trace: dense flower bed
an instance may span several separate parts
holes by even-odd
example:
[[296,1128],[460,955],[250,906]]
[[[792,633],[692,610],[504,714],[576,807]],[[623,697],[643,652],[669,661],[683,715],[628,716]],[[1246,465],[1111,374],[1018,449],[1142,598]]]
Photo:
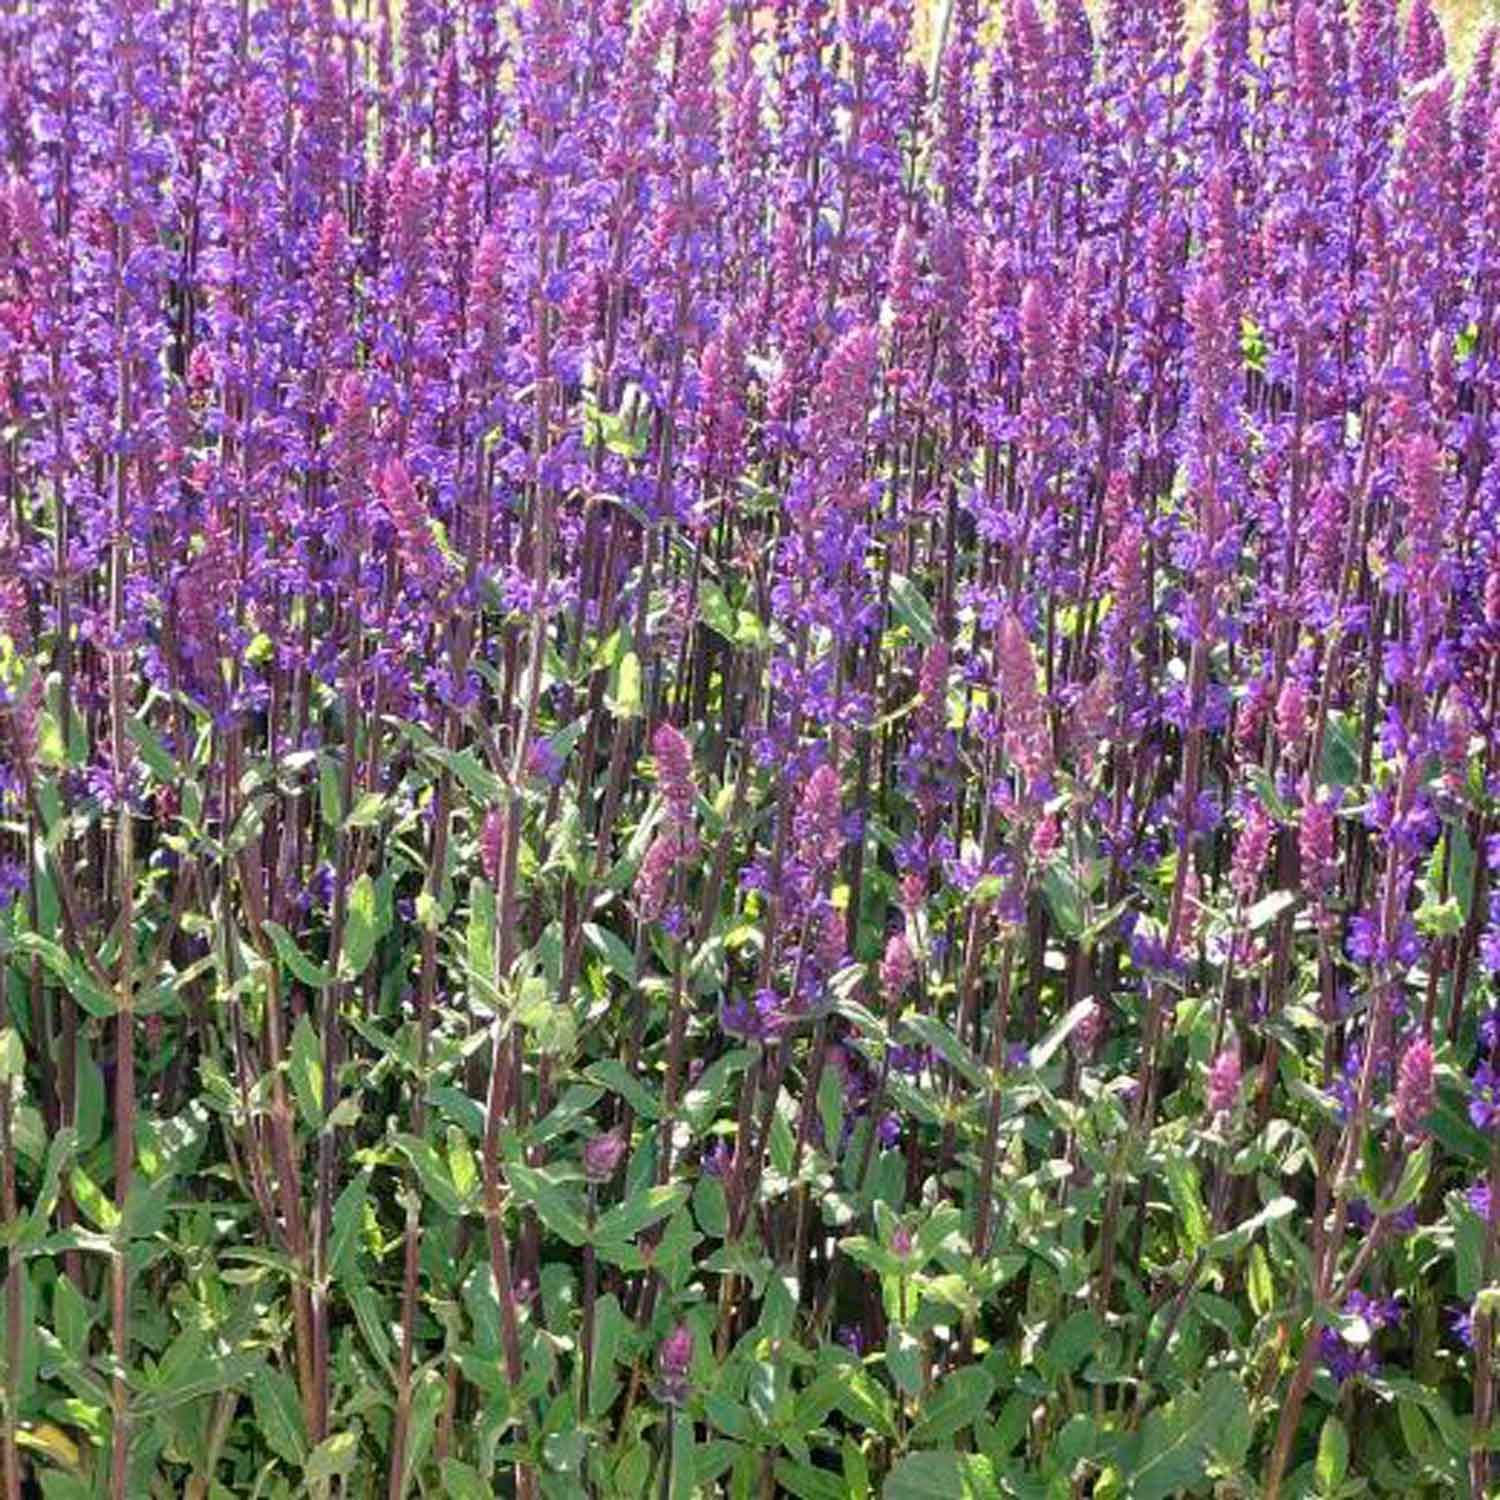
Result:
[[917,44],[911,0],[405,0],[17,0],[0,13],[0,1155],[0,1456],[6,1499],[170,1496],[859,1496],[1484,1495],[1495,1480],[1500,1279],[1500,112],[1494,33],[1459,77],[1427,0],[1217,0],[1206,36],[1188,39],[1181,0],[949,1]]

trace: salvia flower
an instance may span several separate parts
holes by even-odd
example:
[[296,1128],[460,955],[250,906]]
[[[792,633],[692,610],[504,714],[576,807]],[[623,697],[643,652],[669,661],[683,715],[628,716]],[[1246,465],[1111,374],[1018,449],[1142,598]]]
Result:
[[669,723],[664,722],[657,727],[652,739],[652,751],[659,785],[666,803],[669,817],[682,828],[692,826],[696,815],[697,789],[694,781],[691,746],[681,732]]
[[1477,1128],[1488,1131],[1500,1124],[1500,1073],[1487,1061],[1480,1064],[1473,1073],[1468,1111],[1470,1119]]
[[1299,827],[1298,842],[1302,877],[1310,892],[1321,900],[1331,892],[1336,876],[1336,803],[1332,797],[1316,796],[1304,803]]
[[817,767],[805,785],[796,815],[795,834],[799,857],[814,868],[830,867],[836,863],[843,849],[844,839],[841,821],[841,790],[839,777],[833,767],[825,762]]
[[1219,1117],[1233,1112],[1239,1101],[1241,1086],[1241,1064],[1238,1048],[1231,1046],[1220,1051],[1209,1068],[1206,1086],[1207,1111],[1211,1116]]
[[910,947],[904,933],[895,933],[888,939],[879,968],[881,987],[888,1004],[894,1006],[899,1002],[915,976],[915,966]]
[[627,1146],[623,1135],[616,1130],[596,1136],[584,1144],[582,1155],[582,1161],[585,1178],[590,1182],[597,1184],[609,1181],[626,1152]]
[[1005,748],[1010,757],[1025,775],[1028,785],[1034,788],[1044,779],[1051,765],[1052,751],[1045,704],[1038,687],[1036,661],[1020,619],[1009,611],[1002,622],[997,649],[997,662],[1002,711],[1006,722]]
[[1089,1006],[1075,1026],[1069,1037],[1069,1045],[1079,1058],[1086,1060],[1093,1056],[1104,1036],[1107,1028],[1106,1016],[1103,1008],[1097,1000],[1091,1000]]
[[695,1341],[691,1330],[684,1324],[680,1324],[658,1345],[657,1368],[662,1399],[670,1405],[679,1406],[685,1403],[690,1392],[690,1374],[695,1352]]
[[1429,1041],[1420,1037],[1408,1044],[1399,1064],[1393,1106],[1393,1114],[1397,1128],[1408,1140],[1417,1138],[1425,1133],[1427,1121],[1434,1107],[1433,1049]]
[[39,739],[39,726],[44,697],[43,683],[39,674],[32,672],[27,679],[8,699],[0,698],[0,719],[5,730],[6,750],[17,769],[35,773]]
[[443,563],[432,529],[431,519],[418,493],[407,465],[398,458],[391,458],[380,472],[379,495],[397,539],[396,550],[409,576],[415,581],[426,582],[441,573]]
[[660,919],[666,913],[672,878],[677,867],[679,856],[679,844],[675,831],[658,831],[653,838],[642,860],[636,877],[635,896],[637,909],[643,920],[652,921]]
[[480,858],[486,877],[493,885],[498,883],[503,852],[506,821],[506,815],[500,807],[491,807],[486,812],[480,831]]
[[1472,1350],[1474,1346],[1473,1307],[1460,1305],[1450,1309],[1450,1326],[1454,1334],[1465,1347]]

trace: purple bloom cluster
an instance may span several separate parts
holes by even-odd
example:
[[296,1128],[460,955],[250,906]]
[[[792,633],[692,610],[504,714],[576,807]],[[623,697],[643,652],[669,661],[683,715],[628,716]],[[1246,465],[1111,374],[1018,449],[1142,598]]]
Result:
[[[1019,1338],[1020,1312],[1055,1301],[1044,1244],[1018,1297],[995,1278],[1021,1235],[1056,1233],[1122,1348],[1151,1348],[1135,1278],[1177,1252],[1135,1171],[1166,1126],[1199,1175],[1214,1237],[1255,1218],[1261,1173],[1223,1149],[1231,1129],[1288,1160],[1282,1233],[1312,1222],[1317,1288],[1388,1284],[1429,1197],[1381,1217],[1369,1163],[1426,1161],[1432,1184],[1461,1179],[1446,1085],[1470,1061],[1469,1121],[1500,1126],[1500,29],[1461,59],[1430,3],[1215,0],[1200,28],[1183,1],[411,0],[20,0],[0,11],[0,1030],[20,1081],[0,1099],[0,1186],[20,1204],[57,1202],[34,1279],[11,1277],[7,1340],[61,1309],[138,1309],[141,1256],[121,1248],[109,1296],[77,1240],[103,1193],[133,1227],[139,1147],[161,1180],[165,1119],[209,1117],[226,1240],[294,1271],[274,1294],[306,1453],[327,1453],[360,1359],[389,1374],[390,1492],[494,1452],[460,1431],[505,1369],[509,1452],[551,1462],[567,1389],[595,1467],[620,1349],[671,1416],[620,1430],[607,1483],[629,1474],[683,1490],[682,1452],[782,1483],[781,1454],[731,1455],[760,1301],[777,1340],[837,1326],[897,1402]],[[124,1460],[183,1450],[139,1441],[139,1356],[177,1334],[116,1330],[111,1485],[148,1484]],[[1315,1354],[1340,1383],[1379,1368],[1375,1344],[1321,1329],[1268,1454],[1272,1495],[1307,1426],[1297,1410]],[[893,1291],[867,1275],[870,1246],[918,1236],[916,1204],[939,1220],[943,1282]],[[28,1372],[0,1447],[14,1489],[22,1435],[102,1370],[42,1375],[7,1347],[0,1365]],[[417,1437],[442,1329],[422,1309],[456,1309],[445,1404]],[[1344,1311],[1388,1333],[1399,1305],[1355,1291]],[[711,1393],[725,1448],[679,1441]],[[802,1389],[753,1386],[756,1415],[801,1409]],[[1207,1326],[1172,1316],[1164,1368]],[[827,1472],[799,1437],[792,1484]],[[1256,1357],[1212,1349],[1217,1381]],[[777,1382],[818,1364],[775,1355]],[[103,1342],[59,1339],[92,1366]]]
[[1340,1385],[1359,1376],[1378,1374],[1382,1362],[1375,1348],[1375,1335],[1399,1323],[1403,1312],[1398,1299],[1391,1297],[1380,1298],[1357,1290],[1350,1293],[1344,1308],[1345,1315],[1361,1318],[1366,1326],[1366,1335],[1358,1340],[1347,1339],[1337,1328],[1326,1326],[1319,1332],[1319,1351],[1330,1374]]

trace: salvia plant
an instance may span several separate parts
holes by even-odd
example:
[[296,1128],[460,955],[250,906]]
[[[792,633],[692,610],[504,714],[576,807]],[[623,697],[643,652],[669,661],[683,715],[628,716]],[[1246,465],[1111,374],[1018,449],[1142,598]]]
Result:
[[1488,1496],[1500,1480],[1500,90],[1495,32],[1454,58],[1429,0],[1220,0],[1190,21],[1182,0],[946,0],[349,0],[9,0],[0,31],[0,1500],[162,1497],[1103,1497]]

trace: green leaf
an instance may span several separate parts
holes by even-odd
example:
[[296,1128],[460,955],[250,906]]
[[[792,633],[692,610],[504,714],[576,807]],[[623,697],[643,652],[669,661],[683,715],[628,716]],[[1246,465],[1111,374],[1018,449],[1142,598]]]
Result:
[[918,1339],[902,1326],[893,1323],[889,1329],[885,1354],[886,1367],[899,1391],[909,1397],[916,1397],[922,1391],[922,1347]]
[[1264,1247],[1258,1243],[1251,1246],[1246,1277],[1246,1287],[1252,1310],[1257,1317],[1264,1317],[1275,1305],[1275,1287],[1268,1259]]
[[1358,783],[1361,763],[1361,752],[1354,716],[1347,712],[1335,711],[1329,715],[1323,746],[1323,754],[1320,774],[1322,782],[1333,787],[1352,787]]
[[270,936],[281,963],[303,983],[314,988],[324,987],[333,981],[333,973],[324,965],[315,964],[304,955],[291,935],[284,927],[274,921],[265,921],[261,926]]
[[494,966],[494,943],[496,928],[496,900],[494,890],[482,875],[471,878],[469,889],[469,920],[467,932],[467,961],[473,971],[486,980],[492,975]]
[[61,1194],[62,1173],[69,1167],[78,1148],[78,1136],[71,1127],[63,1127],[49,1142],[41,1187],[33,1202],[29,1219],[22,1234],[22,1245],[28,1248],[40,1243],[45,1236]]
[[160,782],[174,784],[182,779],[182,771],[152,728],[140,716],[132,716],[126,721],[127,732],[138,748],[142,759]]
[[338,762],[331,756],[325,756],[321,759],[319,769],[320,801],[320,812],[325,825],[336,829],[342,820],[342,792]]
[[353,1178],[343,1190],[334,1206],[328,1256],[328,1276],[336,1281],[352,1263],[358,1242],[371,1173],[368,1167]]
[[839,1248],[853,1263],[868,1267],[881,1276],[895,1276],[901,1273],[902,1264],[890,1250],[868,1236],[859,1235],[842,1238],[839,1242]]
[[1170,1150],[1167,1156],[1165,1169],[1169,1192],[1183,1228],[1184,1237],[1190,1252],[1198,1250],[1208,1239],[1209,1218],[1201,1195],[1196,1167],[1178,1150]]
[[133,1403],[132,1409],[139,1418],[156,1418],[190,1402],[234,1387],[254,1378],[264,1367],[260,1354],[242,1352],[213,1358],[199,1357],[172,1372],[169,1382],[143,1390]]
[[[592,1085],[572,1085],[545,1118],[527,1132],[527,1145],[541,1145],[563,1134],[576,1131],[589,1121],[602,1094],[600,1089]],[[480,1129],[470,1133],[476,1137],[482,1134],[483,1118],[481,1111]]]
[[425,1195],[433,1200],[441,1210],[454,1216],[463,1215],[466,1205],[447,1169],[434,1147],[422,1138],[404,1132],[394,1135],[395,1143],[407,1157],[418,1174]]
[[833,1366],[832,1371],[836,1378],[836,1384],[832,1392],[834,1405],[859,1429],[875,1432],[885,1437],[896,1437],[893,1403],[885,1390],[861,1364],[849,1360]]
[[1065,1319],[1048,1340],[1039,1363],[1050,1381],[1055,1384],[1072,1374],[1100,1344],[1101,1332],[1098,1317],[1093,1311],[1085,1308],[1073,1313]]
[[994,1378],[980,1366],[968,1366],[953,1372],[937,1382],[924,1408],[922,1417],[911,1432],[911,1442],[918,1445],[936,1445],[946,1442],[971,1424],[985,1409],[994,1391]]
[[372,791],[362,793],[344,823],[345,829],[357,829],[372,826],[378,822],[388,800],[384,794]]
[[1466,826],[1461,822],[1449,825],[1442,839],[1443,846],[1451,849],[1450,862],[1451,866],[1450,887],[1456,894],[1462,914],[1466,919],[1470,915],[1476,890],[1477,859]]
[[720,588],[709,582],[701,582],[699,588],[699,616],[704,624],[731,643],[735,642],[738,624],[736,612]]
[[81,1167],[74,1167],[69,1180],[74,1201],[97,1227],[108,1233],[114,1230],[120,1222],[120,1214],[114,1203],[108,1198]]
[[447,1458],[441,1463],[442,1492],[452,1500],[492,1500],[494,1492],[492,1488],[472,1466],[455,1459]]
[[571,1006],[550,1003],[546,1015],[539,1023],[529,1029],[539,1051],[550,1056],[563,1056],[571,1052],[577,1042],[577,1018]]
[[1270,775],[1262,767],[1252,766],[1247,771],[1247,777],[1263,806],[1279,822],[1284,824],[1294,821],[1294,814],[1281,795]]
[[1257,322],[1247,314],[1241,317],[1241,334],[1240,345],[1242,357],[1247,367],[1257,372],[1263,372],[1267,345]]
[[687,1090],[682,1100],[682,1113],[695,1135],[703,1132],[711,1122],[716,1108],[732,1076],[741,1071],[752,1061],[754,1055],[750,1049],[740,1048],[726,1054],[709,1065],[695,1084]]
[[1433,1433],[1421,1407],[1408,1399],[1397,1399],[1398,1422],[1409,1452],[1420,1462],[1425,1462],[1431,1454],[1434,1444]]
[[1483,1280],[1483,1264],[1487,1234],[1487,1223],[1475,1213],[1459,1195],[1457,1207],[1449,1211],[1454,1215],[1455,1288],[1461,1301],[1472,1302]]
[[1076,938],[1083,933],[1085,925],[1086,895],[1071,864],[1059,859],[1048,864],[1043,873],[1042,882],[1043,893],[1054,922],[1065,937]]
[[1349,1456],[1349,1439],[1345,1428],[1337,1416],[1331,1414],[1324,1423],[1320,1437],[1315,1469],[1318,1485],[1323,1494],[1331,1496],[1337,1492],[1348,1470]]
[[327,1485],[337,1478],[344,1477],[352,1471],[358,1450],[358,1434],[352,1431],[345,1431],[332,1435],[317,1446],[309,1457],[304,1472],[309,1485]]
[[[94,1500],[95,1490],[83,1480],[63,1470],[50,1468],[40,1472],[37,1476],[43,1500]],[[37,1446],[36,1432],[23,1430],[18,1436],[18,1443],[23,1447]]]
[[69,954],[56,942],[32,932],[21,932],[14,939],[14,952],[38,957],[82,1007],[91,1014],[102,1018],[114,1015],[116,1010],[115,996],[95,981],[84,964]]
[[799,1500],[847,1500],[847,1492],[841,1476],[835,1471],[817,1468],[813,1465],[782,1459],[775,1463],[775,1477],[781,1490]]
[[271,1366],[263,1364],[250,1386],[258,1431],[276,1454],[300,1469],[308,1454],[307,1435],[300,1401],[295,1384],[287,1375]]
[[428,752],[456,777],[476,803],[484,807],[500,804],[506,789],[499,777],[484,766],[472,748],[454,752],[435,748]]
[[367,1346],[376,1357],[389,1379],[394,1383],[395,1375],[392,1344],[386,1321],[388,1314],[384,1300],[375,1289],[360,1275],[357,1267],[351,1267],[344,1277],[348,1304],[353,1310],[358,1326]]
[[949,1028],[934,1016],[912,1010],[903,1014],[900,1021],[902,1027],[918,1036],[926,1046],[944,1058],[965,1081],[977,1088],[987,1086],[987,1073],[974,1058],[970,1050],[964,1046]]
[[952,1452],[920,1452],[907,1456],[891,1470],[882,1491],[883,1500],[998,1500],[1001,1494],[990,1459],[978,1455]]
[[1244,1390],[1231,1374],[1215,1373],[1201,1389],[1189,1389],[1166,1406],[1150,1412],[1135,1445],[1132,1461],[1126,1465],[1129,1500],[1163,1500],[1204,1482],[1210,1457],[1225,1433],[1249,1424],[1249,1404]]
[[1073,1031],[1094,1008],[1094,1002],[1089,999],[1078,1001],[1029,1053],[1029,1066],[1038,1070],[1044,1067]]
[[906,627],[916,642],[923,647],[931,646],[936,638],[936,632],[933,611],[927,600],[915,583],[905,575],[893,574],[890,580],[890,600],[893,613],[898,623]]
[[468,1201],[477,1196],[480,1188],[480,1177],[478,1165],[467,1136],[459,1126],[449,1125],[447,1132],[447,1162],[449,1173],[461,1198]]
[[506,1171],[513,1191],[521,1201],[535,1208],[544,1223],[557,1235],[574,1247],[583,1245],[588,1239],[586,1223],[573,1194],[541,1170],[516,1162],[507,1166]]
[[757,1297],[761,1294],[772,1268],[770,1261],[753,1245],[744,1240],[724,1244],[704,1260],[702,1269],[743,1277],[750,1283],[752,1294]]
[[1287,1196],[1278,1196],[1254,1215],[1237,1226],[1214,1237],[1206,1246],[1206,1253],[1210,1260],[1225,1259],[1237,1254],[1249,1244],[1260,1230],[1289,1216],[1297,1210],[1297,1201]]
[[1017,1390],[1006,1398],[994,1422],[981,1419],[975,1427],[978,1448],[1003,1468],[1028,1431],[1035,1406],[1035,1398]]
[[1436,1427],[1449,1453],[1467,1454],[1470,1438],[1470,1425],[1467,1417],[1461,1422],[1443,1395],[1431,1386],[1405,1377],[1392,1375],[1373,1383],[1383,1392],[1388,1391],[1400,1399],[1410,1401],[1419,1406]]
[[380,935],[374,883],[366,872],[358,878],[350,889],[340,972],[347,978],[354,979],[362,975],[369,963]]
[[618,934],[595,923],[583,923],[581,929],[591,948],[600,955],[607,969],[624,983],[634,985],[637,977],[634,953]]
[[605,1059],[591,1065],[586,1071],[585,1076],[598,1082],[624,1099],[637,1114],[648,1120],[660,1119],[660,1107],[655,1095],[651,1092],[617,1059]]
[[691,1190],[685,1183],[649,1187],[632,1195],[624,1202],[607,1212],[598,1221],[595,1238],[600,1242],[630,1240],[650,1225],[670,1215],[687,1200]]
[[870,1484],[869,1464],[860,1445],[853,1436],[846,1436],[842,1445],[843,1471],[846,1500],[867,1500],[871,1493]]
[[1381,1217],[1398,1213],[1416,1200],[1423,1190],[1429,1174],[1432,1152],[1431,1141],[1424,1141],[1418,1149],[1407,1156],[1403,1164],[1402,1172],[1392,1196],[1388,1199],[1377,1198],[1372,1206],[1376,1214]]
[[615,690],[610,703],[611,710],[617,718],[632,719],[640,715],[643,701],[640,659],[634,651],[627,651],[621,658],[617,668]]
[[324,1079],[319,1042],[308,1017],[304,1012],[293,1029],[288,1066],[299,1109],[308,1125],[315,1129],[320,1128],[323,1122],[323,1087]]
[[52,1295],[53,1328],[64,1349],[76,1359],[82,1360],[86,1356],[88,1336],[93,1323],[93,1316],[90,1305],[69,1277],[61,1276],[55,1284]]
[[446,1396],[446,1383],[435,1370],[428,1370],[416,1385],[412,1401],[408,1443],[400,1493],[404,1495],[410,1492],[413,1479],[425,1461],[435,1435],[437,1422]]
[[592,1419],[599,1419],[611,1408],[621,1388],[621,1383],[615,1372],[615,1364],[625,1351],[632,1324],[625,1316],[615,1295],[611,1293],[598,1299],[595,1306],[594,1324],[595,1332],[588,1398],[588,1412]]
[[832,1145],[843,1139],[845,1085],[838,1071],[831,1067],[824,1067],[820,1078],[817,1097],[818,1113],[824,1129],[824,1140]]
[[75,1094],[77,1113],[77,1137],[80,1148],[87,1150],[97,1144],[102,1136],[105,1111],[105,1093],[102,1072],[97,1064],[84,1048],[79,1048],[75,1072]]

